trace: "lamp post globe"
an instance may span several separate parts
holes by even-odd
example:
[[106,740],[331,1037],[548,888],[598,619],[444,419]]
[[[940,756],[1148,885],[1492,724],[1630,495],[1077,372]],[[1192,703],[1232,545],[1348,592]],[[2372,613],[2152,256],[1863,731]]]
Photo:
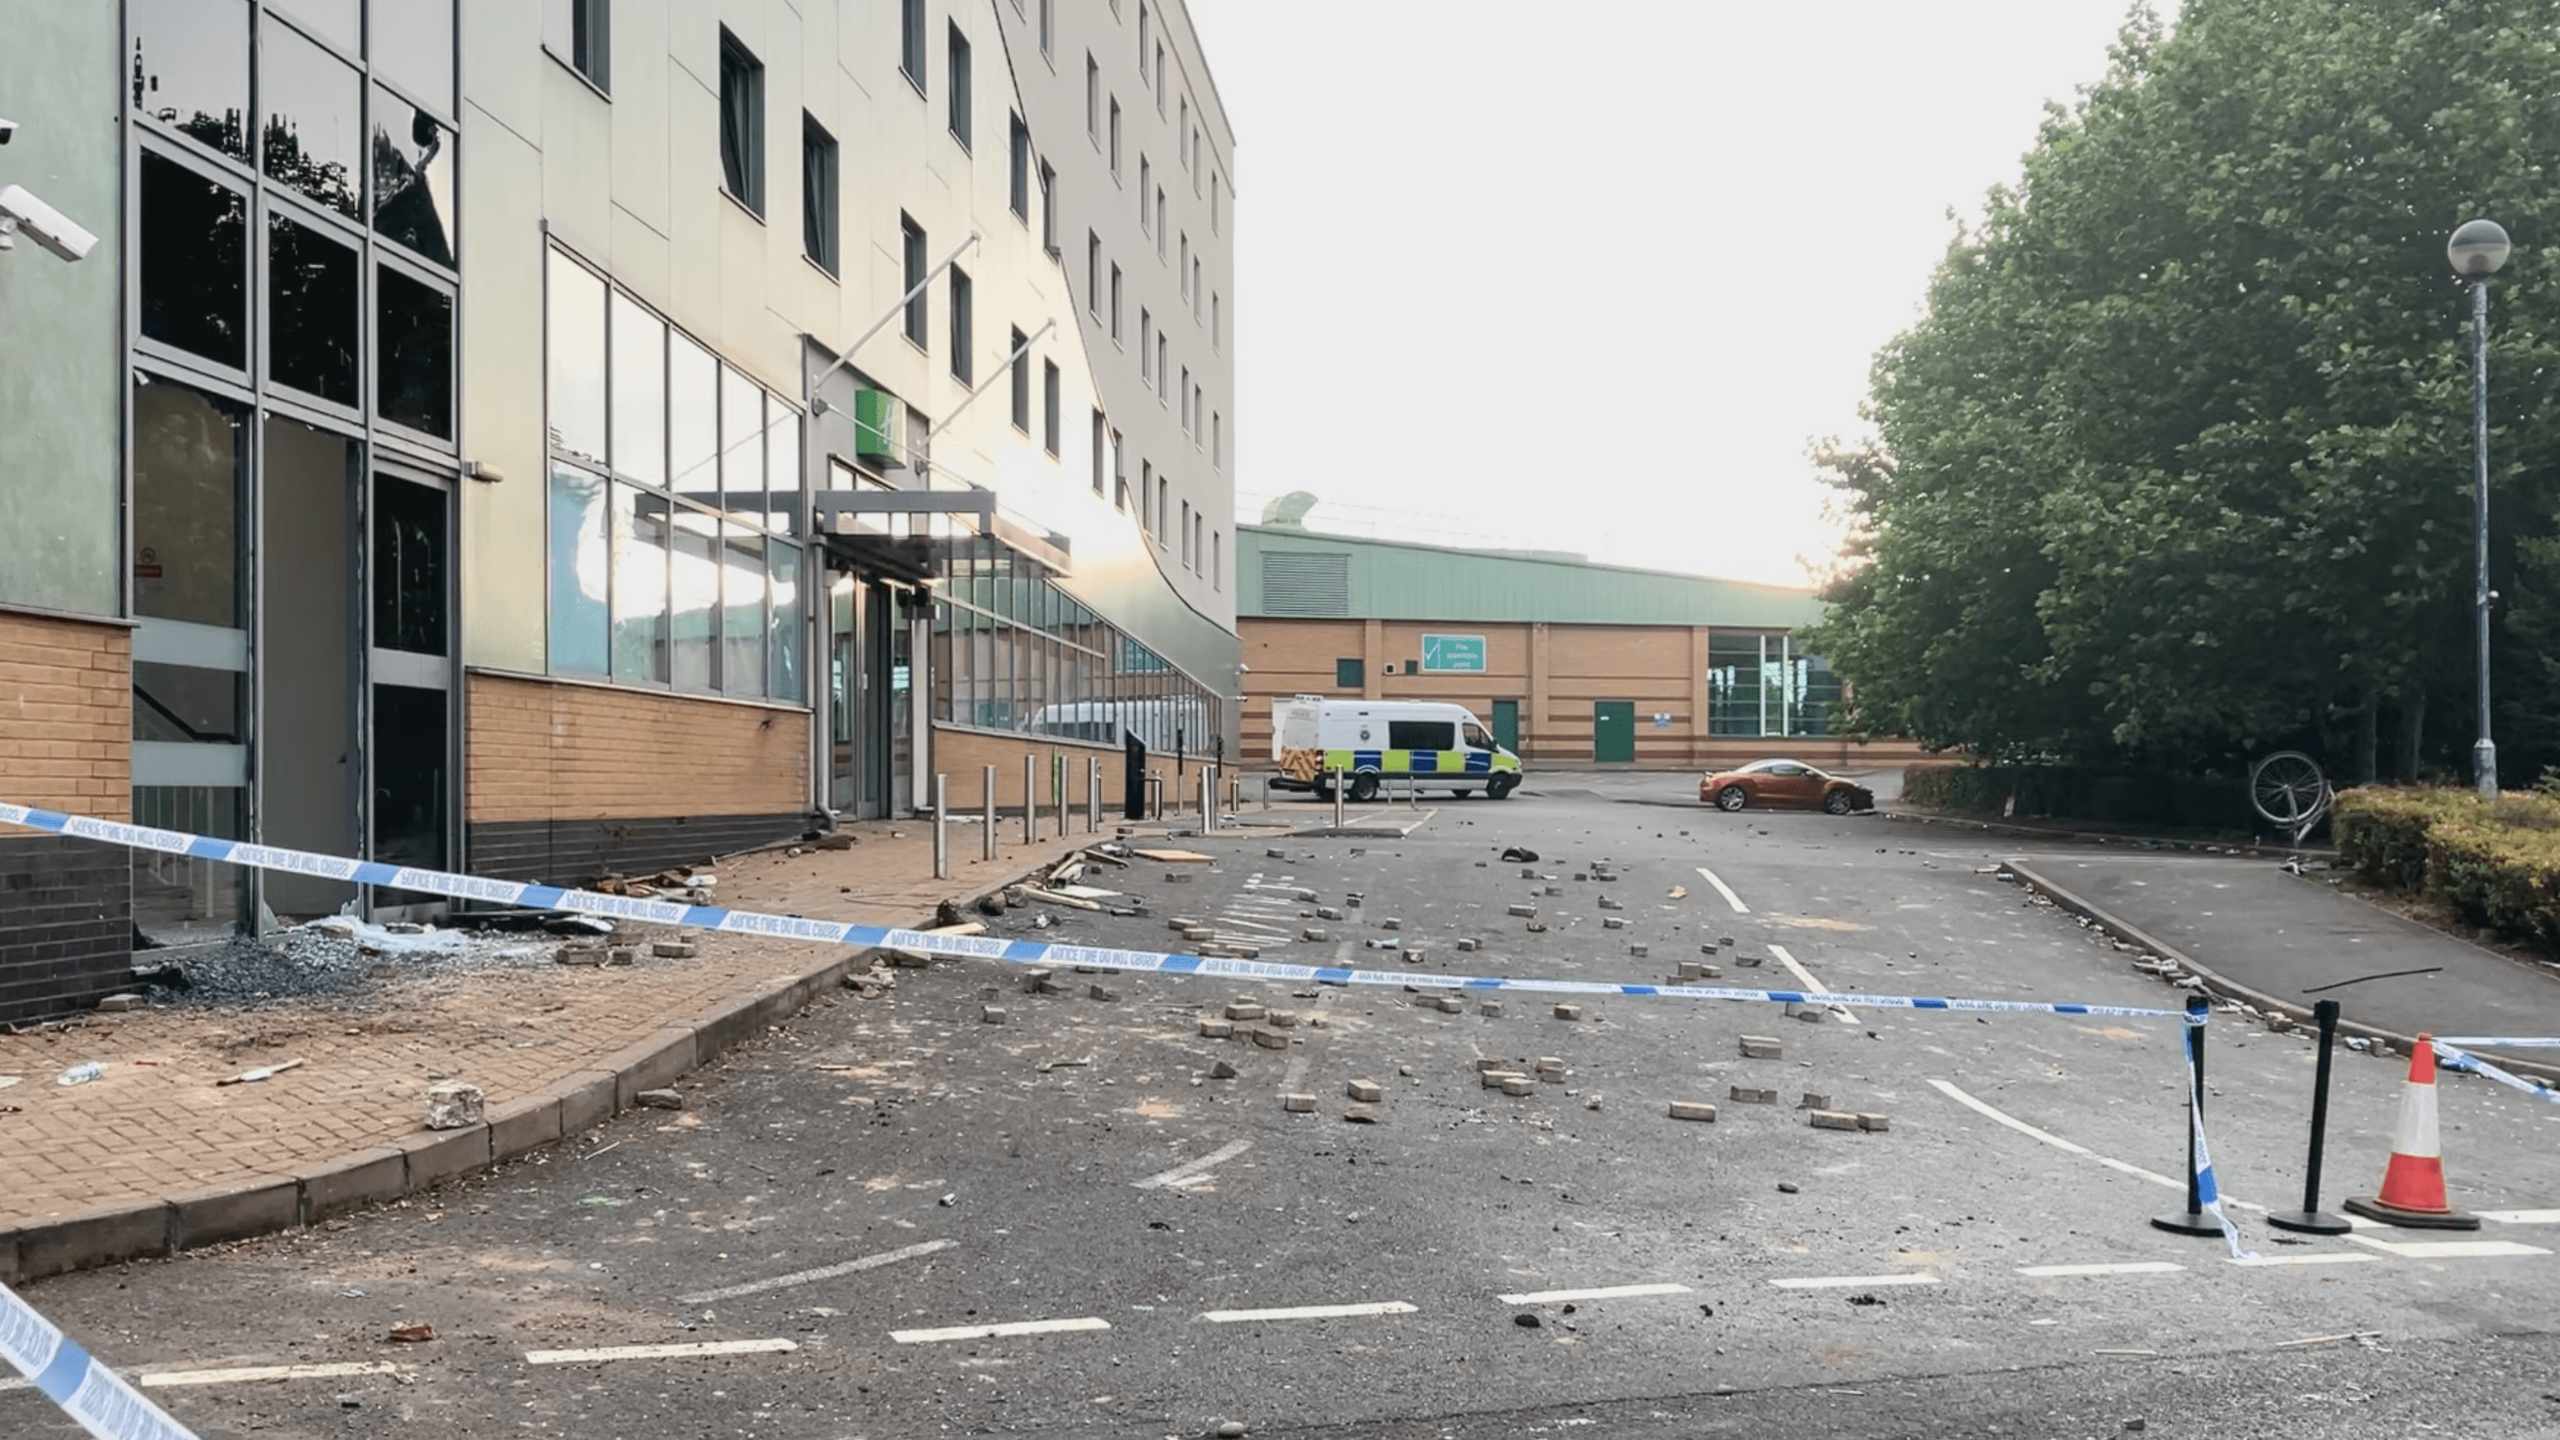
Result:
[[2476,281],[2485,279],[2503,267],[2511,252],[2511,243],[2507,232],[2495,222],[2487,219],[2476,219],[2460,225],[2450,236],[2447,247],[2448,258],[2455,273],[2465,280]]

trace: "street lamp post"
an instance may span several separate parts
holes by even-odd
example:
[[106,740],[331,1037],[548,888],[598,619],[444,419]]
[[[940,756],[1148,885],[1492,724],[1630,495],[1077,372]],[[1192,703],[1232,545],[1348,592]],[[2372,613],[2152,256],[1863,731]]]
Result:
[[2480,799],[2493,801],[2499,796],[2494,743],[2491,738],[2489,663],[2491,593],[2489,582],[2489,501],[2487,373],[2488,278],[2504,265],[2512,249],[2506,231],[2492,220],[2476,219],[2459,226],[2449,239],[2446,253],[2456,274],[2471,285],[2473,306],[2475,497],[2475,619],[2477,662],[2477,737],[2474,750],[2475,788]]

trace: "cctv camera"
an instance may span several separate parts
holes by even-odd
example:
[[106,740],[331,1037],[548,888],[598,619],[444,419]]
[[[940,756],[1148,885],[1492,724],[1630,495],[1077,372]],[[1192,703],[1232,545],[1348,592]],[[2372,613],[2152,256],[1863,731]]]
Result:
[[40,245],[66,261],[78,262],[94,247],[97,237],[21,186],[12,185],[0,190],[0,245],[8,241],[16,231],[23,230]]
[[14,138],[17,122],[4,118],[0,118],[0,145],[6,145]]

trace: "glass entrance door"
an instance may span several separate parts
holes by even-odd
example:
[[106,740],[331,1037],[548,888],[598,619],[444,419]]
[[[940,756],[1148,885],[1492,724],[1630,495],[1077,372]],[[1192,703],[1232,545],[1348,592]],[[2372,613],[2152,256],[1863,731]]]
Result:
[[[367,668],[370,858],[411,868],[450,869],[456,775],[453,716],[451,497],[449,485],[385,471],[373,477],[367,573],[370,594]],[[372,896],[376,917],[422,918],[447,906],[441,898],[383,888]]]
[[[358,605],[359,472],[352,438],[278,416],[264,421],[257,574],[260,600],[256,675],[258,834],[267,843],[334,856],[360,856],[361,764],[358,723],[362,620]],[[357,895],[354,884],[286,871],[269,871],[263,878],[264,906],[286,925],[337,912]]]

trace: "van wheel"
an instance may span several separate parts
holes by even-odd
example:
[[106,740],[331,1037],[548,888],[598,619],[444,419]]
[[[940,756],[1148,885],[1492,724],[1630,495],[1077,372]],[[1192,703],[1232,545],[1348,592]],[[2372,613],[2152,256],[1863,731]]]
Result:
[[1487,793],[1490,798],[1499,801],[1508,799],[1518,784],[1517,777],[1503,775],[1494,778],[1487,783]]
[[1379,788],[1379,779],[1376,774],[1364,772],[1355,776],[1349,783],[1347,791],[1348,799],[1354,803],[1365,803],[1375,798]]

